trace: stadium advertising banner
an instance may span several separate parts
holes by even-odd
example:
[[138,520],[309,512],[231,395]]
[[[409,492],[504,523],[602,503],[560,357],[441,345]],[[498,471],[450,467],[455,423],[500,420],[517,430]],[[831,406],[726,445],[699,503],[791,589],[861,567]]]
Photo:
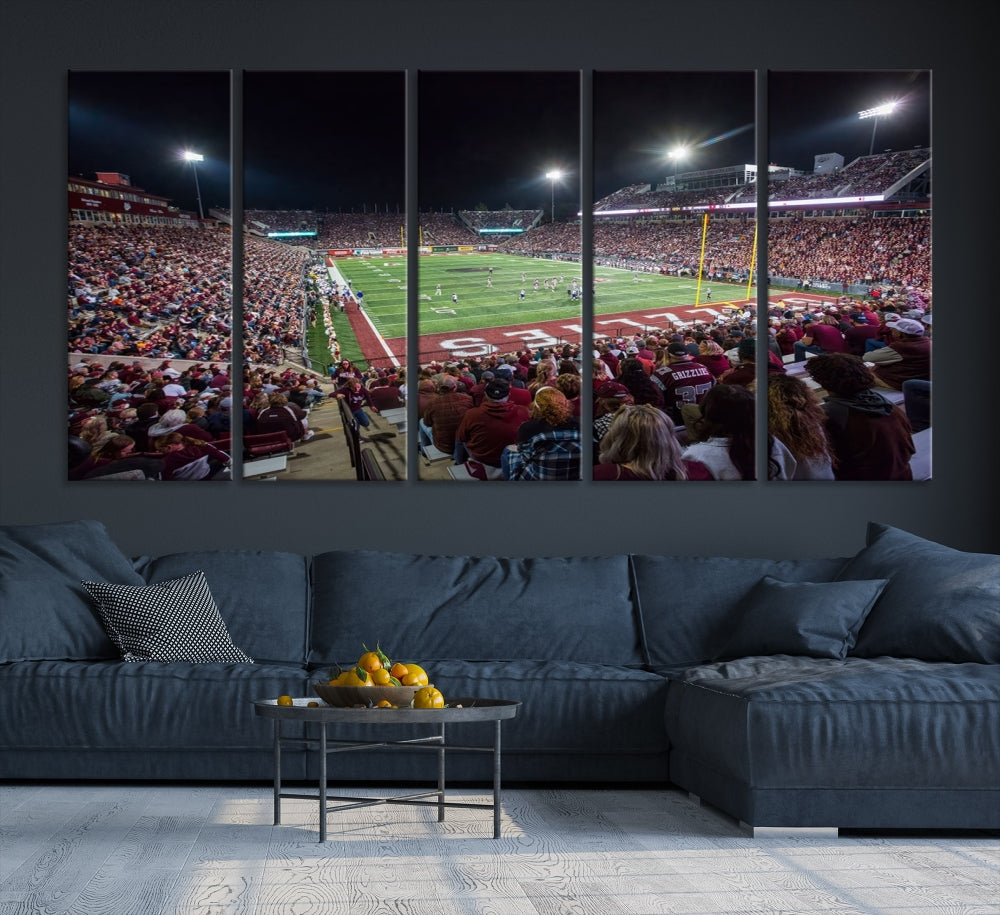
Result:
[[331,257],[374,256],[404,256],[407,252],[406,247],[396,247],[394,248],[380,248],[328,249],[327,255]]
[[194,214],[169,209],[163,206],[158,206],[100,196],[96,196],[75,192],[69,192],[69,209],[74,209],[118,213],[129,213],[146,216],[161,216],[178,219],[194,219]]

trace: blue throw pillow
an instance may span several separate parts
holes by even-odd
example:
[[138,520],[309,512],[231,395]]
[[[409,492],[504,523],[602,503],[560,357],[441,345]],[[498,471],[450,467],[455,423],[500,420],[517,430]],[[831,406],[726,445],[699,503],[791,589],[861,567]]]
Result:
[[859,630],[887,583],[887,579],[828,582],[785,582],[765,575],[738,604],[735,629],[716,661],[753,656],[783,654],[822,658],[843,659],[854,645]]
[[885,525],[872,523],[868,525],[868,544],[840,571],[839,580],[885,577],[890,580],[881,599],[863,626],[852,654],[861,657],[893,656],[943,662],[1000,664],[1000,555],[962,552]]
[[91,660],[116,658],[117,653],[96,615],[81,580],[110,581],[139,585],[144,581],[133,569],[130,561],[112,541],[102,523],[96,521],[74,521],[0,527],[0,663],[27,660]]

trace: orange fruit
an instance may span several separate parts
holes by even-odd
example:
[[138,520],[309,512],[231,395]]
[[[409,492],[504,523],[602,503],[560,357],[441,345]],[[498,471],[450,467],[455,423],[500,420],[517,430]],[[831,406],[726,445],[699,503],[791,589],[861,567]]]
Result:
[[429,678],[425,670],[417,664],[410,663],[406,665],[408,670],[404,676],[400,678],[402,685],[409,686],[427,686],[429,683]]
[[397,662],[392,665],[390,672],[391,676],[401,681],[409,672],[409,668],[404,664],[400,662]]
[[432,686],[424,686],[414,694],[412,705],[414,709],[437,709],[444,708],[445,704],[444,698],[441,692]]
[[384,668],[378,652],[374,651],[367,651],[359,657],[357,666],[371,673]]
[[356,686],[369,686],[373,685],[372,676],[365,669],[358,667],[354,667],[345,672],[338,678],[339,682],[338,685]]
[[277,698],[276,703],[279,706],[284,706],[286,707],[295,705],[293,699],[288,695],[282,695]]
[[389,671],[383,667],[370,672],[370,676],[375,686],[376,685],[385,686],[396,685]]
[[376,707],[381,708],[393,708],[392,704],[386,699],[381,699],[376,705]]

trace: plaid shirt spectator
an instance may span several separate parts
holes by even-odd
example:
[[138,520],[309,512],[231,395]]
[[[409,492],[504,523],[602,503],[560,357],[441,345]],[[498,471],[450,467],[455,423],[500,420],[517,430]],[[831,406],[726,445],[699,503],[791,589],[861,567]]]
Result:
[[546,430],[533,436],[516,448],[510,447],[503,454],[505,479],[516,480],[579,480],[582,450],[579,429],[563,429]]

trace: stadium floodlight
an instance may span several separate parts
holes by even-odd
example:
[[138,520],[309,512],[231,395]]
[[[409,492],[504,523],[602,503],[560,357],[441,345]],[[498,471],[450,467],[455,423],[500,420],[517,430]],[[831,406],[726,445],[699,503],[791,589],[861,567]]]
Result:
[[204,155],[190,151],[184,151],[181,158],[191,163],[195,179],[196,193],[199,215],[200,219],[204,220],[204,215],[203,211],[197,172],[197,163],[204,161]]
[[870,142],[869,157],[873,154],[875,139],[879,118],[891,115],[898,105],[898,101],[889,101],[878,106],[858,112],[859,119],[873,119],[873,129]]
[[690,153],[690,147],[679,145],[674,147],[667,152],[667,157],[673,161],[674,165],[673,174],[675,179],[677,172],[677,163],[682,159],[686,159]]
[[551,209],[550,218],[552,223],[554,223],[554,191],[555,183],[563,177],[563,171],[556,169],[546,172],[545,177],[551,181]]

